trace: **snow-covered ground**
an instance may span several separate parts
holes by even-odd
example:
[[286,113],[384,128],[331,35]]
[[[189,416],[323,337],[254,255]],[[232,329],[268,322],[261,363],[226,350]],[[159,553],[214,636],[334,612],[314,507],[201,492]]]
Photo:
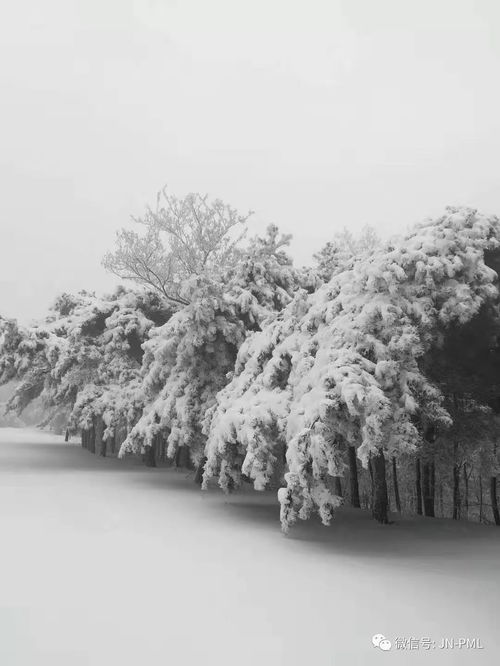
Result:
[[[281,534],[275,494],[247,492],[228,497],[216,490],[201,493],[185,473],[170,469],[147,469],[134,460],[100,459],[55,435],[6,428],[0,430],[0,665],[5,666],[303,666],[349,666],[353,664],[500,664],[500,529],[432,519],[403,520],[389,526],[376,525],[363,511],[341,510],[330,529],[313,522],[299,525],[286,537]],[[479,639],[484,649],[440,649],[441,639]],[[435,640],[436,648],[397,649],[396,638]],[[382,633],[393,643],[390,652],[371,646],[372,635]]]

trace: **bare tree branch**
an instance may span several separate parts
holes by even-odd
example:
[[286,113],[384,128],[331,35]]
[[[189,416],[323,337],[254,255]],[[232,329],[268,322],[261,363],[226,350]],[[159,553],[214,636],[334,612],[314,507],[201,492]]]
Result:
[[[102,263],[107,270],[123,279],[132,280],[145,285],[161,294],[167,300],[180,306],[189,303],[189,295],[185,293],[188,280],[193,277],[211,277],[236,262],[238,246],[245,236],[247,222],[252,212],[240,216],[237,210],[217,199],[209,201],[208,196],[192,193],[181,199],[169,194],[165,187],[157,194],[156,209],[147,208],[144,217],[131,219],[145,228],[145,233],[141,234],[124,229],[118,232],[116,249],[106,254]],[[242,233],[236,233],[237,226],[243,228]]]

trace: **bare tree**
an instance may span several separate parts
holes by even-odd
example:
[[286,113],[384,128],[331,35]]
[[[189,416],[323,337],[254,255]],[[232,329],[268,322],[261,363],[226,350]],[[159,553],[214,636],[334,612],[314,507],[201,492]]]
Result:
[[[103,262],[105,268],[122,279],[132,280],[158,292],[169,301],[183,306],[189,302],[189,295],[186,290],[188,278],[209,276],[234,263],[238,255],[238,246],[246,232],[246,225],[251,213],[240,215],[237,210],[217,199],[209,201],[207,195],[203,196],[197,193],[191,193],[181,199],[169,194],[165,188],[158,194],[156,210],[148,209],[142,218],[131,218],[146,229],[144,234],[122,228],[118,233],[116,250],[105,255]],[[244,227],[239,233],[237,227]]]

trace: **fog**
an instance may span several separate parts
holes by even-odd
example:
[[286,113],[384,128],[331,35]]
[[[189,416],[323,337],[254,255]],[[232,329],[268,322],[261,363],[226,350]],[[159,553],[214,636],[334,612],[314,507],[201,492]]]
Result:
[[272,221],[295,236],[291,252],[301,264],[338,229],[372,224],[388,235],[451,204],[469,205],[500,214],[499,164],[500,142],[499,44],[500,6],[496,1],[422,0],[413,3],[394,0],[224,1],[44,0],[29,0],[4,7],[0,31],[0,84],[2,90],[0,172],[3,193],[0,199],[0,313],[25,320],[41,315],[55,295],[62,290],[107,289],[115,282],[101,267],[101,256],[112,246],[115,231],[155,201],[156,192],[165,184],[177,195],[198,191],[222,198],[243,211],[254,209],[253,233]]

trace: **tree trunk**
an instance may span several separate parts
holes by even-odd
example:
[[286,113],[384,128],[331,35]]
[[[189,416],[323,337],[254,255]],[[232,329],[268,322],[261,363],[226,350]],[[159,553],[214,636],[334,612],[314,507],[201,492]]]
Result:
[[353,446],[348,446],[348,457],[350,477],[350,492],[351,506],[356,508],[360,508],[359,486],[358,477],[357,459],[355,447]]
[[158,433],[153,436],[152,445],[152,447],[155,453],[155,458],[156,464],[157,466],[160,461],[160,464],[162,460],[161,453],[161,445],[160,436]]
[[176,467],[179,467],[189,469],[192,465],[191,466],[190,452],[189,447],[184,445],[179,447],[176,452],[175,463]]
[[374,475],[373,471],[373,467],[371,459],[371,457],[368,462],[368,469],[370,476],[372,486],[372,490],[373,492]]
[[482,478],[480,474],[478,479],[479,483],[479,522],[482,523],[483,521],[483,495]]
[[[497,486],[497,480],[496,475],[490,477],[490,498],[493,516],[494,521],[496,526],[500,526],[500,514],[498,505]],[[493,454],[496,464],[497,460],[497,444],[495,440],[493,447]]]
[[369,458],[368,463],[368,470],[370,475],[371,487],[371,491],[369,495],[369,507],[371,511],[373,508],[374,486],[374,477],[373,466],[371,458]]
[[460,519],[461,504],[460,489],[459,483],[460,477],[460,465],[456,462],[453,467],[453,514],[452,519],[456,520]]
[[379,522],[383,524],[388,524],[388,501],[385,458],[383,450],[379,450],[379,453],[371,458],[371,464],[373,476],[373,490],[372,513],[373,517]]
[[500,526],[500,514],[498,505],[497,488],[497,479],[495,475],[490,478],[490,493],[493,518],[496,526]]
[[392,460],[393,484],[395,497],[396,509],[398,513],[401,513],[401,505],[398,482],[396,458],[393,455]]
[[95,454],[96,449],[95,448],[95,440],[96,442],[95,433],[95,429],[93,425],[89,431],[89,444],[88,449],[91,453]]
[[146,467],[156,467],[156,463],[155,446],[147,446],[142,456],[142,459]]
[[433,472],[434,465],[434,461],[428,461],[422,464],[422,483],[423,499],[424,515],[428,517],[435,517],[434,502],[434,470]]
[[107,446],[105,441],[103,437],[105,426],[103,420],[100,416],[96,416],[94,420],[95,444],[95,450],[101,457],[106,457]]
[[464,515],[465,519],[468,519],[469,505],[469,487],[466,461],[463,464],[463,469],[464,491]]
[[418,515],[422,515],[423,511],[422,508],[422,494],[421,475],[421,471],[420,458],[416,457],[416,510]]
[[432,513],[432,517],[435,517],[435,491],[436,487],[435,478],[435,463],[434,458],[430,464],[430,498],[432,509]]
[[202,459],[200,462],[197,467],[195,477],[195,483],[201,486],[203,481],[203,479],[204,467],[207,461],[207,459],[204,455]]
[[343,497],[343,493],[341,481],[341,477],[337,476],[334,477],[335,489],[335,494],[340,497],[342,498]]

